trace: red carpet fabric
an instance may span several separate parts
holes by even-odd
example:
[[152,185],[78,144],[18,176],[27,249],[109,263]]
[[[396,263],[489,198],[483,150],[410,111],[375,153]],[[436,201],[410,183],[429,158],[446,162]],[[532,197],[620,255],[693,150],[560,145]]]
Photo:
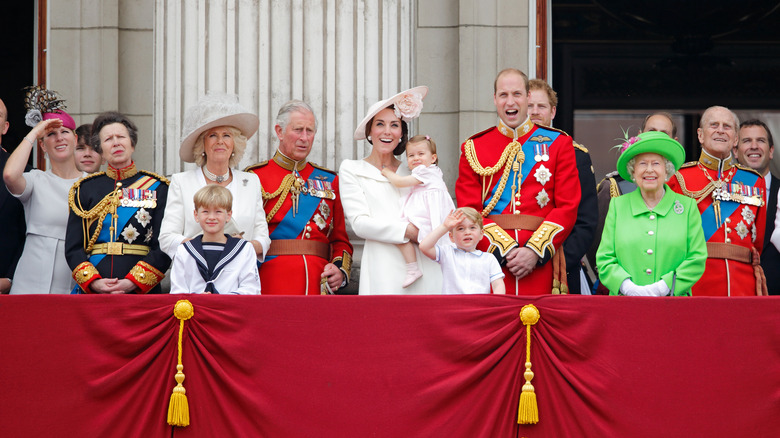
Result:
[[[780,298],[641,298],[594,296],[509,297],[505,296],[315,296],[35,296],[0,296],[0,432],[7,437],[493,437],[718,437],[777,436],[780,428]],[[185,323],[183,348],[184,380],[192,424],[183,428],[166,425],[168,403],[174,384],[179,321],[172,315],[175,302],[186,297],[194,306],[194,317]],[[518,315],[523,305],[532,303],[542,315],[532,330],[531,358],[540,419],[537,425],[517,425],[517,411],[524,371],[526,336]]]

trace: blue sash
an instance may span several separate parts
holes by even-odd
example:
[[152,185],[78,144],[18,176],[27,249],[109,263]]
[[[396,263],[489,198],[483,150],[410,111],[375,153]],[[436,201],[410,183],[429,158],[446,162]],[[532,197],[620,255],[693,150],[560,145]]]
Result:
[[[304,229],[306,225],[315,213],[322,199],[312,195],[302,193],[299,197],[297,213],[293,217],[293,208],[290,208],[283,219],[269,236],[271,240],[290,239],[294,239],[299,236]],[[336,175],[314,167],[314,170],[307,179],[316,179],[333,183]],[[277,256],[270,256],[265,259],[270,260]]]
[[[534,159],[536,152],[536,145],[547,144],[550,151],[553,143],[561,133],[541,128],[537,128],[529,139],[523,144],[522,149],[525,159],[521,167],[522,176],[521,181],[521,185],[529,175],[534,167],[537,163]],[[510,170],[506,186],[499,199],[492,211],[496,213],[501,213],[509,206],[512,201],[511,185],[510,182],[516,180],[516,171]],[[487,206],[498,188],[500,184],[496,184],[487,198],[483,202],[483,208]],[[549,142],[541,142],[534,140],[530,138],[537,138],[537,136],[541,136],[550,138]],[[511,165],[511,163],[506,163],[506,165]]]
[[[703,229],[705,237],[705,242],[709,240],[720,227],[716,222],[714,207],[714,201],[701,215]],[[759,176],[749,172],[737,170],[731,181],[733,183],[741,183],[748,186],[754,186]],[[729,218],[742,204],[734,201],[720,201],[721,218]]]

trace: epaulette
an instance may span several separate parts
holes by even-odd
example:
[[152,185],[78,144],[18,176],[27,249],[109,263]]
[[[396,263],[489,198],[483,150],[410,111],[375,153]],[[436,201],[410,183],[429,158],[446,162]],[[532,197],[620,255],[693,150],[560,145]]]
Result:
[[619,175],[619,173],[616,169],[615,171],[610,172],[605,175],[605,178],[613,178]]
[[496,127],[494,126],[493,126],[475,134],[468,138],[470,140],[472,140],[486,134],[491,131]]
[[318,169],[332,174],[337,175],[337,172],[327,168],[319,165],[315,163],[309,162],[312,166]]
[[568,133],[560,129],[554,127],[542,125],[540,124],[536,124],[537,126],[553,131],[558,132],[567,136],[571,136]]
[[574,141],[573,142],[573,146],[581,151],[585,153],[589,153],[589,151],[587,148],[580,144]]
[[99,171],[101,172],[97,172],[89,174],[76,181],[76,183],[74,183],[74,187],[79,185],[83,182],[92,178],[105,175],[107,173],[104,171]]
[[138,173],[142,173],[153,177],[157,179],[161,182],[167,184],[165,185],[170,185],[170,181],[164,176],[157,174],[157,173],[145,170],[141,170],[139,169]]
[[751,172],[758,176],[763,178],[763,177],[759,172],[752,168],[745,166],[742,165],[738,163],[735,164],[735,165],[738,169]]
[[689,167],[696,166],[698,163],[698,161],[689,161],[691,162],[687,162],[681,165],[680,169]]
[[256,169],[258,169],[267,165],[270,161],[271,160],[267,160],[265,161],[248,166],[242,171],[247,172],[251,172]]

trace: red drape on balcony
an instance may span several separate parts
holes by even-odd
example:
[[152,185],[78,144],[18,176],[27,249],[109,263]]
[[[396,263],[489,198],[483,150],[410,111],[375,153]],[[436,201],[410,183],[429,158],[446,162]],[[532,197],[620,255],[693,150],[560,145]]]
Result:
[[[482,296],[361,297],[127,296],[0,296],[0,430],[3,436],[272,437],[541,437],[606,436],[610,437],[775,436],[780,432],[780,298],[649,298],[560,296],[528,297]],[[192,424],[184,429],[167,427],[166,414],[175,374],[178,321],[173,315],[173,305],[183,297],[194,303],[195,316],[184,324],[183,363]],[[540,422],[534,426],[515,424],[525,358],[525,330],[518,316],[522,305],[536,304],[542,317],[532,330],[532,359]]]

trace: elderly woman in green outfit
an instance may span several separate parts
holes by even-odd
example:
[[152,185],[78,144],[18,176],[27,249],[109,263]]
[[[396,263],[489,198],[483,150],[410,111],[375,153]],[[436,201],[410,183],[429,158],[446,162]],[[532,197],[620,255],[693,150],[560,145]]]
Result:
[[691,288],[704,273],[707,251],[699,212],[695,200],[673,192],[665,183],[681,166],[685,154],[682,146],[663,132],[645,132],[624,142],[617,166],[620,176],[637,184],[638,190],[613,199],[610,204],[600,245],[596,257],[600,280],[609,290],[611,295],[647,296],[690,295]]

